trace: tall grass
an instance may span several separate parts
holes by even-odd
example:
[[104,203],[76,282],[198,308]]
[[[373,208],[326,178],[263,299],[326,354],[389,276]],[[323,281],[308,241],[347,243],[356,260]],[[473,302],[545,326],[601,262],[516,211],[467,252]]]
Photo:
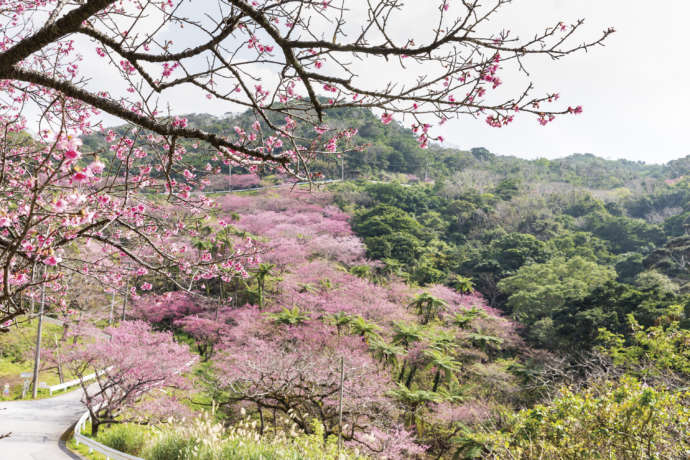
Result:
[[116,424],[107,429],[100,431],[97,437],[97,441],[120,451],[135,455],[141,455],[149,437],[149,430],[138,425],[130,424]]
[[338,458],[337,441],[333,436],[324,441],[323,427],[315,422],[313,426],[313,434],[307,435],[284,432],[273,433],[263,436],[258,433],[255,422],[246,420],[229,429],[224,428],[221,424],[212,421],[210,417],[203,417],[181,425],[172,425],[155,428],[129,424],[115,425],[102,431],[98,436],[98,441],[111,447],[130,454],[141,456],[147,460],[358,460],[366,458],[351,450],[343,450]]

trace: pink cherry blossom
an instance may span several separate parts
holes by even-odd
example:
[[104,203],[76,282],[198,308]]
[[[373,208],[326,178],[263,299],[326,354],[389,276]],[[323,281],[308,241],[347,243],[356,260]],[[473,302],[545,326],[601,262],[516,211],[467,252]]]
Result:
[[43,263],[46,265],[50,266],[54,266],[58,265],[61,261],[62,259],[54,255],[51,255],[44,259],[43,258]]

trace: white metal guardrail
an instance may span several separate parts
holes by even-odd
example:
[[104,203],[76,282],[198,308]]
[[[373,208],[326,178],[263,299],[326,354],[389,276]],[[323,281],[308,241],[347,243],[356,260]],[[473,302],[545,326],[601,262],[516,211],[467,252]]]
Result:
[[[76,379],[48,387],[49,392],[52,397],[53,392],[58,391],[72,387],[80,384],[80,379]],[[87,375],[83,377],[83,381],[89,381],[95,379],[97,373],[93,373]],[[99,375],[106,371],[107,370],[102,370],[98,372]]]
[[[286,186],[307,185],[312,184],[316,185],[333,183],[338,182],[342,182],[342,179],[329,179],[327,180],[313,181],[311,182],[305,181],[290,183],[292,182],[287,182],[274,185],[255,187],[240,189],[208,191],[205,190],[200,193],[207,194],[224,194],[241,192],[256,191],[279,188]],[[168,192],[161,192],[156,195],[168,195]]]
[[[51,386],[48,387],[49,392],[52,397],[54,392],[66,389],[80,384],[80,379],[76,379]],[[84,377],[83,381],[88,381],[92,380],[96,377],[95,373],[88,375]]]
[[89,453],[95,451],[105,456],[107,460],[144,460],[143,458],[124,453],[104,445],[82,434],[85,428],[86,423],[90,416],[89,412],[87,410],[80,418],[76,424],[74,430],[74,438],[77,445],[83,444],[89,447]]

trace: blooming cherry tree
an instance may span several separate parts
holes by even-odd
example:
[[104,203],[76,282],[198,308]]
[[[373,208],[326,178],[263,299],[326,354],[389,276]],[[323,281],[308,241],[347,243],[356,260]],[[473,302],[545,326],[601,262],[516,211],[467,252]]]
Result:
[[[0,106],[0,228],[0,322],[25,313],[18,299],[41,283],[34,275],[37,264],[56,268],[47,280],[57,280],[66,269],[101,278],[104,283],[136,292],[153,288],[149,281],[130,286],[126,280],[142,278],[140,269],[173,279],[179,288],[190,289],[190,282],[245,273],[241,258],[249,249],[240,246],[218,258],[205,253],[201,259],[181,241],[186,233],[193,235],[209,201],[192,193],[202,185],[199,172],[185,162],[184,140],[210,149],[208,169],[239,164],[254,173],[259,166],[311,181],[310,160],[352,149],[355,130],[347,127],[329,128],[325,114],[332,108],[361,107],[378,110],[385,125],[397,119],[413,129],[422,147],[437,139],[432,127],[460,114],[484,118],[491,126],[502,127],[524,112],[546,125],[558,115],[581,113],[582,107],[559,105],[557,92],[537,94],[530,83],[514,95],[499,92],[504,79],[518,78],[526,55],[541,55],[554,59],[601,44],[613,29],[587,42],[573,42],[583,22],[553,24],[525,41],[503,29],[487,30],[488,22],[509,0],[450,2],[446,0],[425,3],[423,9],[435,24],[433,32],[398,26],[421,8],[417,2],[381,0],[352,8],[330,1],[300,0],[278,2],[234,0],[186,3],[180,0],[101,0],[67,1],[0,0]],[[252,112],[255,120],[250,126],[236,126],[226,135],[202,131],[164,108],[178,89]],[[97,152],[82,148],[80,136],[101,131],[107,146]],[[108,114],[130,124],[125,133],[104,130],[99,115]],[[107,88],[99,86],[93,68],[105,69],[112,81]],[[313,126],[316,137],[299,134],[298,124]],[[150,198],[153,192],[167,196],[165,205]],[[386,73],[401,76],[390,82],[378,77]],[[184,29],[184,40],[173,40],[177,29]],[[99,66],[83,66],[84,60],[98,59]],[[93,246],[87,254],[81,251],[88,242]],[[356,55],[363,68],[350,63]]]
[[[93,335],[93,341],[85,340],[72,346],[65,354],[63,360],[74,375],[81,380],[81,385],[84,392],[84,402],[91,415],[93,434],[97,433],[99,426],[103,423],[118,423],[124,420],[116,417],[125,409],[143,401],[151,407],[150,399],[161,395],[153,395],[152,390],[184,386],[185,382],[182,373],[195,361],[187,347],[176,343],[170,332],[153,332],[145,322],[122,322],[118,327],[107,328],[104,333]],[[97,373],[95,384],[83,378],[90,373]],[[87,331],[81,329],[80,333],[84,338]]]

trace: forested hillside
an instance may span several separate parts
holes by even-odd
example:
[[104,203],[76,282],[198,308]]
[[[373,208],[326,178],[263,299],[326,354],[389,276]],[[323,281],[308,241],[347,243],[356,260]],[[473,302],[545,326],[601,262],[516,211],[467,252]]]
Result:
[[[311,160],[310,167],[324,178],[346,180],[295,193],[262,191],[247,195],[219,195],[216,222],[225,228],[222,233],[202,229],[195,244],[199,251],[212,251],[232,233],[258,238],[263,262],[249,273],[249,282],[228,277],[227,282],[199,284],[205,295],[230,304],[213,310],[151,281],[155,295],[137,302],[137,317],[190,340],[206,364],[196,371],[204,385],[196,390],[219,404],[221,415],[238,424],[236,409],[250,403],[265,430],[264,412],[286,416],[297,412],[296,424],[306,435],[322,429],[324,438],[337,432],[336,403],[338,356],[347,357],[345,417],[358,419],[345,438],[352,454],[400,458],[586,458],[617,450],[625,457],[683,458],[689,421],[686,388],[690,371],[687,343],[690,325],[690,173],[687,158],[661,165],[605,160],[587,153],[556,160],[527,160],[495,155],[480,147],[465,151],[434,146],[422,151],[411,132],[394,123],[382,124],[368,110],[342,109],[329,114],[329,129],[355,125],[359,132],[352,149],[338,158],[326,155]],[[183,160],[203,170],[199,182],[206,191],[253,188],[295,181],[268,169],[234,167],[232,178],[218,157],[189,143]],[[190,115],[188,124],[219,134],[251,129],[249,116]],[[108,162],[117,163],[93,135],[84,142]],[[318,138],[322,133],[297,125],[303,139]],[[108,136],[124,134],[122,127]]]
[[419,284],[441,282],[452,285],[458,277],[470,279],[475,287],[487,297],[491,304],[520,319],[528,329],[528,335],[543,345],[569,347],[576,343],[588,343],[601,326],[620,331],[628,313],[637,312],[645,325],[651,325],[666,306],[680,302],[681,296],[688,294],[690,280],[687,262],[689,256],[690,190],[686,181],[665,188],[652,195],[633,196],[569,187],[550,187],[538,183],[509,187],[503,182],[492,190],[482,193],[461,183],[437,182],[433,184],[403,185],[394,183],[344,184],[338,188],[337,199],[340,205],[354,213],[353,228],[364,240],[370,256],[384,261]]
[[[559,184],[563,183],[600,190],[614,190],[635,195],[654,192],[668,182],[673,183],[690,174],[690,156],[661,165],[647,164],[625,160],[606,160],[591,154],[574,154],[565,158],[553,160],[526,160],[515,157],[494,155],[482,146],[465,150],[444,147],[433,143],[426,149],[421,148],[412,131],[395,122],[385,125],[369,110],[357,108],[345,108],[329,111],[323,126],[327,131],[320,132],[303,123],[297,123],[296,133],[300,138],[308,141],[327,136],[328,132],[349,128],[358,129],[351,149],[338,158],[325,152],[318,157],[310,158],[310,169],[328,178],[340,178],[344,159],[344,171],[346,179],[375,179],[396,177],[404,181],[445,180],[467,184],[481,191],[490,191],[504,180],[508,180],[506,187],[519,183],[539,182]],[[235,133],[235,126],[250,133],[254,120],[250,113],[220,117],[203,114],[188,114],[183,117],[190,127],[200,128],[210,133],[229,136]],[[181,141],[186,149],[185,162],[203,169],[215,153],[197,143]],[[102,147],[104,135],[95,134],[84,138],[85,146],[95,151]],[[259,168],[257,172],[264,176],[272,172],[266,168]],[[272,122],[280,122],[279,116],[266,114]],[[124,133],[125,127],[113,129],[118,133]],[[104,152],[105,157],[111,157],[112,153]]]
[[[324,129],[339,129],[347,125],[359,130],[352,148],[339,159],[327,155],[311,160],[310,169],[328,179],[344,177],[348,181],[333,188],[337,204],[353,216],[352,227],[366,245],[368,258],[382,261],[387,270],[420,285],[438,283],[453,286],[464,279],[485,296],[490,305],[520,320],[525,327],[524,336],[542,347],[566,349],[578,343],[591,344],[600,326],[622,333],[626,327],[626,315],[634,312],[644,326],[651,326],[669,305],[684,304],[690,291],[690,156],[661,166],[621,160],[605,160],[590,154],[576,154],[559,160],[528,160],[495,155],[481,147],[465,151],[432,145],[427,151],[420,148],[411,131],[395,123],[383,124],[366,109],[341,109],[330,112]],[[220,160],[190,143],[183,160],[205,171],[206,190],[255,187],[292,181],[290,177],[272,174],[272,170],[235,168],[230,178]],[[220,135],[251,128],[249,113],[222,118],[205,115],[188,115],[188,124]],[[302,139],[315,139],[323,134],[299,123],[296,131]],[[101,136],[86,138],[84,143],[97,152]]]
[[[78,309],[80,320],[51,341],[42,374],[49,381],[111,368],[90,397],[92,436],[104,443],[150,459],[168,459],[171,451],[190,452],[184,459],[231,459],[263,454],[281,458],[513,458],[589,458],[620,451],[623,458],[685,458],[690,417],[687,389],[690,367],[690,183],[687,158],[663,165],[604,160],[589,154],[554,160],[525,160],[495,155],[480,147],[464,151],[432,145],[423,151],[411,133],[395,123],[383,124],[367,110],[340,110],[330,114],[328,129],[354,125],[358,132],[340,158],[326,154],[309,160],[312,176],[341,181],[301,185],[275,168],[231,166],[215,152],[181,140],[176,157],[187,168],[148,167],[152,178],[184,184],[184,199],[209,201],[211,213],[184,211],[171,204],[166,189],[141,183],[139,193],[149,199],[150,212],[183,259],[203,262],[194,272],[183,262],[175,270],[190,270],[191,281],[185,287],[161,271],[129,270],[124,288],[61,299],[48,313],[64,318],[67,304]],[[149,133],[121,127],[83,138],[84,146],[104,170],[120,171],[129,154],[147,161],[155,147]],[[247,115],[220,118],[192,114],[185,123],[220,135],[254,130]],[[20,351],[2,354],[5,369],[28,365],[29,344]],[[101,406],[96,405],[117,381],[118,397]],[[297,125],[301,138],[316,139],[323,133]],[[213,270],[202,264],[231,254],[231,258]],[[16,379],[7,374],[14,395],[21,393]],[[113,311],[116,295],[123,302],[121,315]],[[159,352],[167,355],[165,366],[155,366]],[[98,332],[107,322],[108,342]],[[74,280],[87,279],[87,273],[73,273]],[[85,260],[99,257],[90,249]]]

